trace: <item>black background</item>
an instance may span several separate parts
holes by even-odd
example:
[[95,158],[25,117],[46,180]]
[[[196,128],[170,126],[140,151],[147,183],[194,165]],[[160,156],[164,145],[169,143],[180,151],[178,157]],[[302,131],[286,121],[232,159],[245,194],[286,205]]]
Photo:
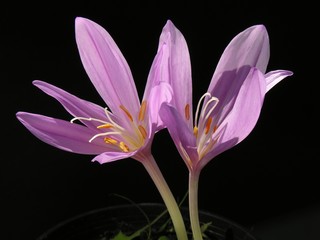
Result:
[[[98,2],[92,1],[60,4],[44,1],[38,4],[27,4],[13,3],[2,8],[1,19],[1,80],[1,123],[2,134],[0,170],[1,234],[0,238],[6,240],[31,240],[60,221],[86,211],[119,203],[128,203],[112,194],[119,194],[137,202],[161,202],[161,198],[143,166],[132,159],[126,159],[103,165],[91,162],[92,157],[65,152],[45,144],[37,139],[19,123],[15,116],[16,111],[32,112],[70,120],[69,116],[59,104],[32,85],[33,80],[38,79],[51,83],[73,94],[104,106],[103,102],[93,87],[82,66],[75,42],[74,19],[78,16],[89,18],[104,27],[113,37],[130,65],[141,98],[148,73],[157,48],[160,33],[167,20],[171,19],[176,26],[184,35],[188,44],[191,56],[195,104],[206,90],[221,53],[232,38],[246,28],[255,24],[264,24],[269,32],[271,53],[268,70],[285,69],[293,71],[294,75],[282,81],[267,94],[259,121],[250,135],[240,144],[217,157],[206,166],[200,178],[199,208],[217,213],[250,227],[263,221],[307,207],[319,205],[319,136],[316,112],[319,108],[318,94],[318,57],[316,39],[319,29],[316,24],[318,17],[314,7],[305,2],[287,4],[283,2],[216,1],[191,3],[183,1],[135,2],[112,1]],[[176,198],[181,199],[187,190],[187,169],[178,154],[166,130],[157,133],[153,146],[153,153]]]

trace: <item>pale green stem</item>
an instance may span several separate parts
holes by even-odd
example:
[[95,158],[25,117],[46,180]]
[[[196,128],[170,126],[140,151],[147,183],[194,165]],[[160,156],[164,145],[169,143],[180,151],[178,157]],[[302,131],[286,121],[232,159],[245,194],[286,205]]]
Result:
[[191,226],[193,237],[193,239],[198,240],[203,240],[201,228],[199,220],[198,203],[198,185],[199,181],[200,171],[190,171],[189,176],[189,210]]
[[184,222],[178,205],[161,172],[152,155],[149,155],[147,158],[140,162],[144,165],[144,166],[148,172],[156,186],[166,206],[172,221],[177,237],[178,240],[188,240],[187,234]]

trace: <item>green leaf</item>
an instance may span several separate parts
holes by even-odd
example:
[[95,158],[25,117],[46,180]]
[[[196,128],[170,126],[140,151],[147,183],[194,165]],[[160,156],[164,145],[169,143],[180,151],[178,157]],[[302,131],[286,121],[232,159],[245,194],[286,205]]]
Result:
[[169,238],[165,236],[162,236],[157,239],[159,240],[169,240]]
[[124,234],[124,233],[120,231],[115,237],[110,240],[132,240],[133,238]]

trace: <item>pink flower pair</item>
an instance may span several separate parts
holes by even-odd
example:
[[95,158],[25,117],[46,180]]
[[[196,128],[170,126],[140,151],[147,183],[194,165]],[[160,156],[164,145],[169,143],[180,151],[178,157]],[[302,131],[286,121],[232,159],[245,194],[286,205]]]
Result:
[[[73,117],[70,122],[63,120],[26,112],[18,112],[17,117],[24,126],[39,139],[62,150],[83,154],[95,155],[93,161],[105,163],[130,157],[139,161],[145,166],[158,188],[167,205],[174,201],[168,188],[161,190],[162,184],[166,185],[164,179],[157,183],[154,175],[162,176],[157,168],[151,152],[152,141],[156,132],[162,129],[167,128],[179,152],[190,172],[189,191],[189,203],[194,239],[202,239],[197,216],[197,188],[199,175],[202,169],[211,159],[242,141],[253,129],[259,117],[265,95],[272,87],[286,77],[292,75],[292,71],[280,70],[266,72],[269,56],[269,40],[266,28],[262,25],[256,25],[248,28],[234,37],[224,51],[217,65],[206,93],[201,97],[193,115],[191,66],[187,43],[181,33],[169,19],[164,27],[159,40],[158,49],[149,73],[142,101],[140,102],[131,71],[119,48],[105,29],[88,19],[77,17],[75,23],[77,44],[83,65],[92,83],[108,107],[102,107],[77,97],[53,85],[37,80],[33,84],[60,102]],[[184,226],[180,218],[175,225],[178,239],[186,239]],[[172,218],[177,218],[177,206],[173,203],[174,207],[169,207],[169,212]]]

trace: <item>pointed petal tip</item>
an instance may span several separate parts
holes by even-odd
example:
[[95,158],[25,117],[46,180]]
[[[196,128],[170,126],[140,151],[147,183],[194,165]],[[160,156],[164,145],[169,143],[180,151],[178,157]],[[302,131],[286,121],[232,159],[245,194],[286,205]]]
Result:
[[31,114],[26,112],[20,111],[19,111],[15,114],[17,119],[24,125],[26,124],[25,122],[25,118],[28,114],[29,115]]
[[22,113],[23,112],[19,111],[18,112],[17,111],[15,115],[19,120],[19,118]]
[[294,73],[292,71],[288,70],[286,72],[287,76],[292,76]]
[[252,25],[252,26],[247,28],[247,29],[242,32],[245,32],[251,34],[257,35],[258,33],[258,35],[262,34],[266,37],[268,37],[268,33],[266,28],[265,25],[261,24],[255,24],[257,25]]
[[75,18],[75,24],[77,24],[75,25],[80,24],[84,22],[88,21],[89,20],[83,17],[82,17],[79,16]]
[[86,25],[90,24],[94,24],[95,23],[91,20],[87,18],[81,17],[76,17],[75,20],[75,26],[76,30]]
[[166,25],[173,26],[174,25],[172,21],[173,20],[168,19],[166,23]]
[[44,81],[38,80],[33,80],[32,83],[34,86],[37,86],[43,83],[44,83]]

